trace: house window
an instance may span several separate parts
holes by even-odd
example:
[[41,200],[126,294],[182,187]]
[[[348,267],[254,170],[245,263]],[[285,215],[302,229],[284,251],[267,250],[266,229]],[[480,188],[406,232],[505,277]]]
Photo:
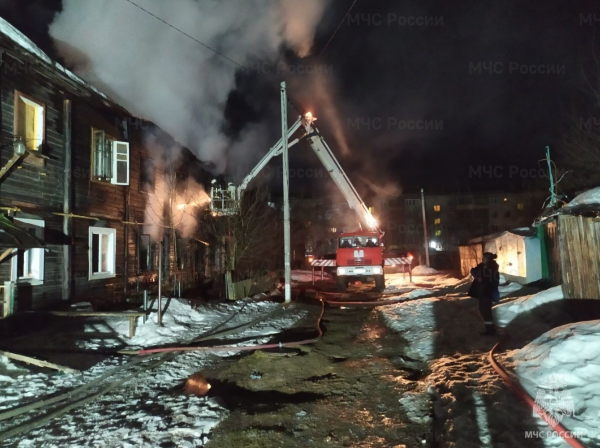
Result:
[[92,143],[92,177],[95,181],[111,183],[117,185],[129,185],[129,143],[117,140],[109,136],[102,130],[92,128],[92,135],[91,139]]
[[508,218],[512,217],[511,216],[511,212],[510,211],[506,211],[505,213],[505,217]]
[[496,204],[498,203],[498,199],[496,198],[491,198],[490,201],[491,204]]
[[337,233],[337,229],[336,227],[332,227],[329,229],[331,233]]
[[89,227],[89,280],[97,279],[110,278],[115,277],[116,273],[115,267],[116,257],[116,229],[96,227]]
[[[34,248],[27,250],[17,250],[12,259],[11,272],[11,281],[20,282],[30,282],[33,284],[39,284],[43,283],[44,277],[44,254],[45,252],[43,248]],[[45,224],[43,220],[28,219],[22,218],[15,218],[14,220],[18,227],[27,231],[38,239],[44,239],[44,230]]]
[[441,218],[436,218],[434,222],[436,225],[440,225],[441,223]]
[[524,211],[524,203],[518,203],[517,205],[517,209],[522,211],[523,209]]
[[492,218],[496,218],[498,217],[498,213],[497,211],[493,211],[492,214]]
[[491,230],[494,231],[498,231],[498,225],[493,224],[495,225],[491,225]]
[[[39,151],[43,143],[45,136],[45,105],[29,97],[24,95],[17,91],[15,94],[15,108],[14,137],[23,139],[26,148],[32,151]],[[24,163],[42,166],[44,165],[44,159],[29,156],[24,159]]]
[[405,202],[406,205],[409,206],[415,206],[417,201],[416,199],[406,199]]
[[150,235],[143,234],[140,235],[139,250],[139,263],[140,271],[151,271],[155,269],[155,245],[151,239]]
[[434,209],[435,212],[440,212],[441,210],[441,206],[439,205],[434,205],[433,209]]

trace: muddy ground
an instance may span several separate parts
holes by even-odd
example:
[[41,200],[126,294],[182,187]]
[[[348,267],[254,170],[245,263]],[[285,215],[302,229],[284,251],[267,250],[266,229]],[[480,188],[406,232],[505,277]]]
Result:
[[[433,447],[431,407],[426,394],[417,393],[418,381],[424,372],[401,356],[402,341],[399,336],[387,330],[375,310],[366,308],[345,309],[326,307],[322,323],[323,337],[319,342],[291,351],[256,352],[225,364],[217,370],[204,372],[211,385],[210,395],[220,398],[231,414],[212,434],[208,448],[277,447],[359,447],[370,448]],[[279,337],[284,341],[300,340],[313,337],[316,332],[313,328],[321,310],[320,302],[308,298],[302,301],[311,314],[294,329]],[[368,289],[359,290],[355,289],[346,299],[363,299],[374,296]],[[400,400],[410,398],[410,406],[403,405]]]

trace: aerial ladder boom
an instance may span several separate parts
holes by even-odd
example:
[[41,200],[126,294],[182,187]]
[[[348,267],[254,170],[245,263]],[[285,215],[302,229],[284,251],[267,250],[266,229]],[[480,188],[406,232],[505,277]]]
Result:
[[[281,137],[278,141],[247,175],[237,189],[237,198],[240,199],[242,192],[246,189],[248,185],[268,163],[272,158],[281,154],[283,149],[283,140]],[[302,120],[300,116],[295,123],[288,129],[288,139],[302,126]],[[301,138],[297,138],[294,140],[288,142],[288,147],[295,145]]]
[[[219,214],[231,215],[238,212],[239,202],[244,191],[250,183],[270,161],[272,158],[281,154],[283,149],[283,140],[281,137],[278,141],[246,176],[236,189],[231,182],[225,190],[218,186],[216,179],[213,179],[211,190],[211,202],[210,206],[212,211]],[[295,123],[288,129],[288,140],[302,125],[302,120],[300,116]],[[288,142],[288,147],[295,145],[303,136]]]
[[371,230],[383,234],[376,220],[371,213],[352,184],[334,155],[322,136],[318,132],[313,123],[316,119],[309,113],[307,113],[302,123],[307,133],[306,137],[311,147],[323,165],[329,173],[332,179],[346,200],[350,208],[354,210],[358,218],[363,230]]

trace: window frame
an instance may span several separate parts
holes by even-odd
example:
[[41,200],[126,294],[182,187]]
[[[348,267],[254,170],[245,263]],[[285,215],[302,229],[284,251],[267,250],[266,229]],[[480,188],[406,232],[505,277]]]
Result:
[[[116,277],[116,229],[103,227],[89,227],[88,254],[88,279],[91,280],[114,278]],[[98,272],[93,272],[93,264],[92,260],[93,252],[93,238],[95,234],[108,236],[109,240],[107,258],[107,265],[112,268],[105,272],[100,271]],[[98,263],[100,267],[101,263],[102,245],[100,240],[98,255],[99,257]],[[112,254],[112,257],[108,256]]]
[[[22,137],[26,147],[30,150],[42,152],[40,147],[43,147],[44,143],[46,140],[46,117],[47,109],[45,103],[36,99],[30,95],[28,95],[19,90],[14,90],[14,97],[13,124],[13,134],[15,138]],[[19,119],[20,115],[20,103],[22,102],[27,105],[28,104],[41,110],[41,123],[36,133],[40,138],[35,140],[41,140],[39,144],[33,149],[27,147],[27,142],[26,135],[21,135],[19,131],[20,123]],[[38,166],[45,166],[45,159],[32,156],[27,156],[23,159],[23,163]]]
[[[90,181],[95,183],[116,185],[123,186],[128,186],[130,182],[131,166],[130,143],[126,141],[120,140],[102,129],[92,126],[90,136]],[[95,133],[102,133],[103,135],[105,149],[110,151],[109,157],[105,157],[110,168],[110,176],[106,176],[106,171],[103,176],[96,176],[96,156],[97,150]],[[119,163],[126,163],[126,182],[117,182],[117,169]],[[119,145],[126,145],[126,159],[122,158],[123,154],[117,151]],[[111,142],[107,145],[105,142]]]
[[[14,255],[11,261],[11,273],[10,275],[11,281],[18,283],[24,283],[34,285],[41,285],[44,283],[45,273],[45,248],[32,248],[22,252],[23,256],[22,260],[24,267],[31,256],[30,251],[39,251],[40,255],[40,258],[38,262],[38,271],[40,272],[40,276],[36,278],[27,276],[18,277],[18,264],[19,262],[18,249],[13,250]],[[39,239],[43,240],[45,231],[45,221],[37,219],[15,217],[14,220],[20,223],[40,228],[40,234],[35,236]],[[22,272],[26,272],[24,268]]]

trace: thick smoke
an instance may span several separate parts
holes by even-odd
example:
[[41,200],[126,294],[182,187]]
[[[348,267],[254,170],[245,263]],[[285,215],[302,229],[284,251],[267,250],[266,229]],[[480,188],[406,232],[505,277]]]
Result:
[[[235,87],[235,73],[241,68],[124,0],[63,0],[63,12],[57,15],[49,30],[58,50],[74,71],[107,93],[133,113],[156,123],[197,154],[201,160],[213,162],[220,172],[225,168],[231,143],[223,133],[223,111],[229,94]],[[230,2],[211,0],[180,0],[173,2],[154,0],[135,0],[139,5],[241,65],[245,65],[257,60],[274,61],[282,49],[291,48],[301,57],[308,55],[312,47],[314,31],[327,3],[323,0],[249,0]]]

